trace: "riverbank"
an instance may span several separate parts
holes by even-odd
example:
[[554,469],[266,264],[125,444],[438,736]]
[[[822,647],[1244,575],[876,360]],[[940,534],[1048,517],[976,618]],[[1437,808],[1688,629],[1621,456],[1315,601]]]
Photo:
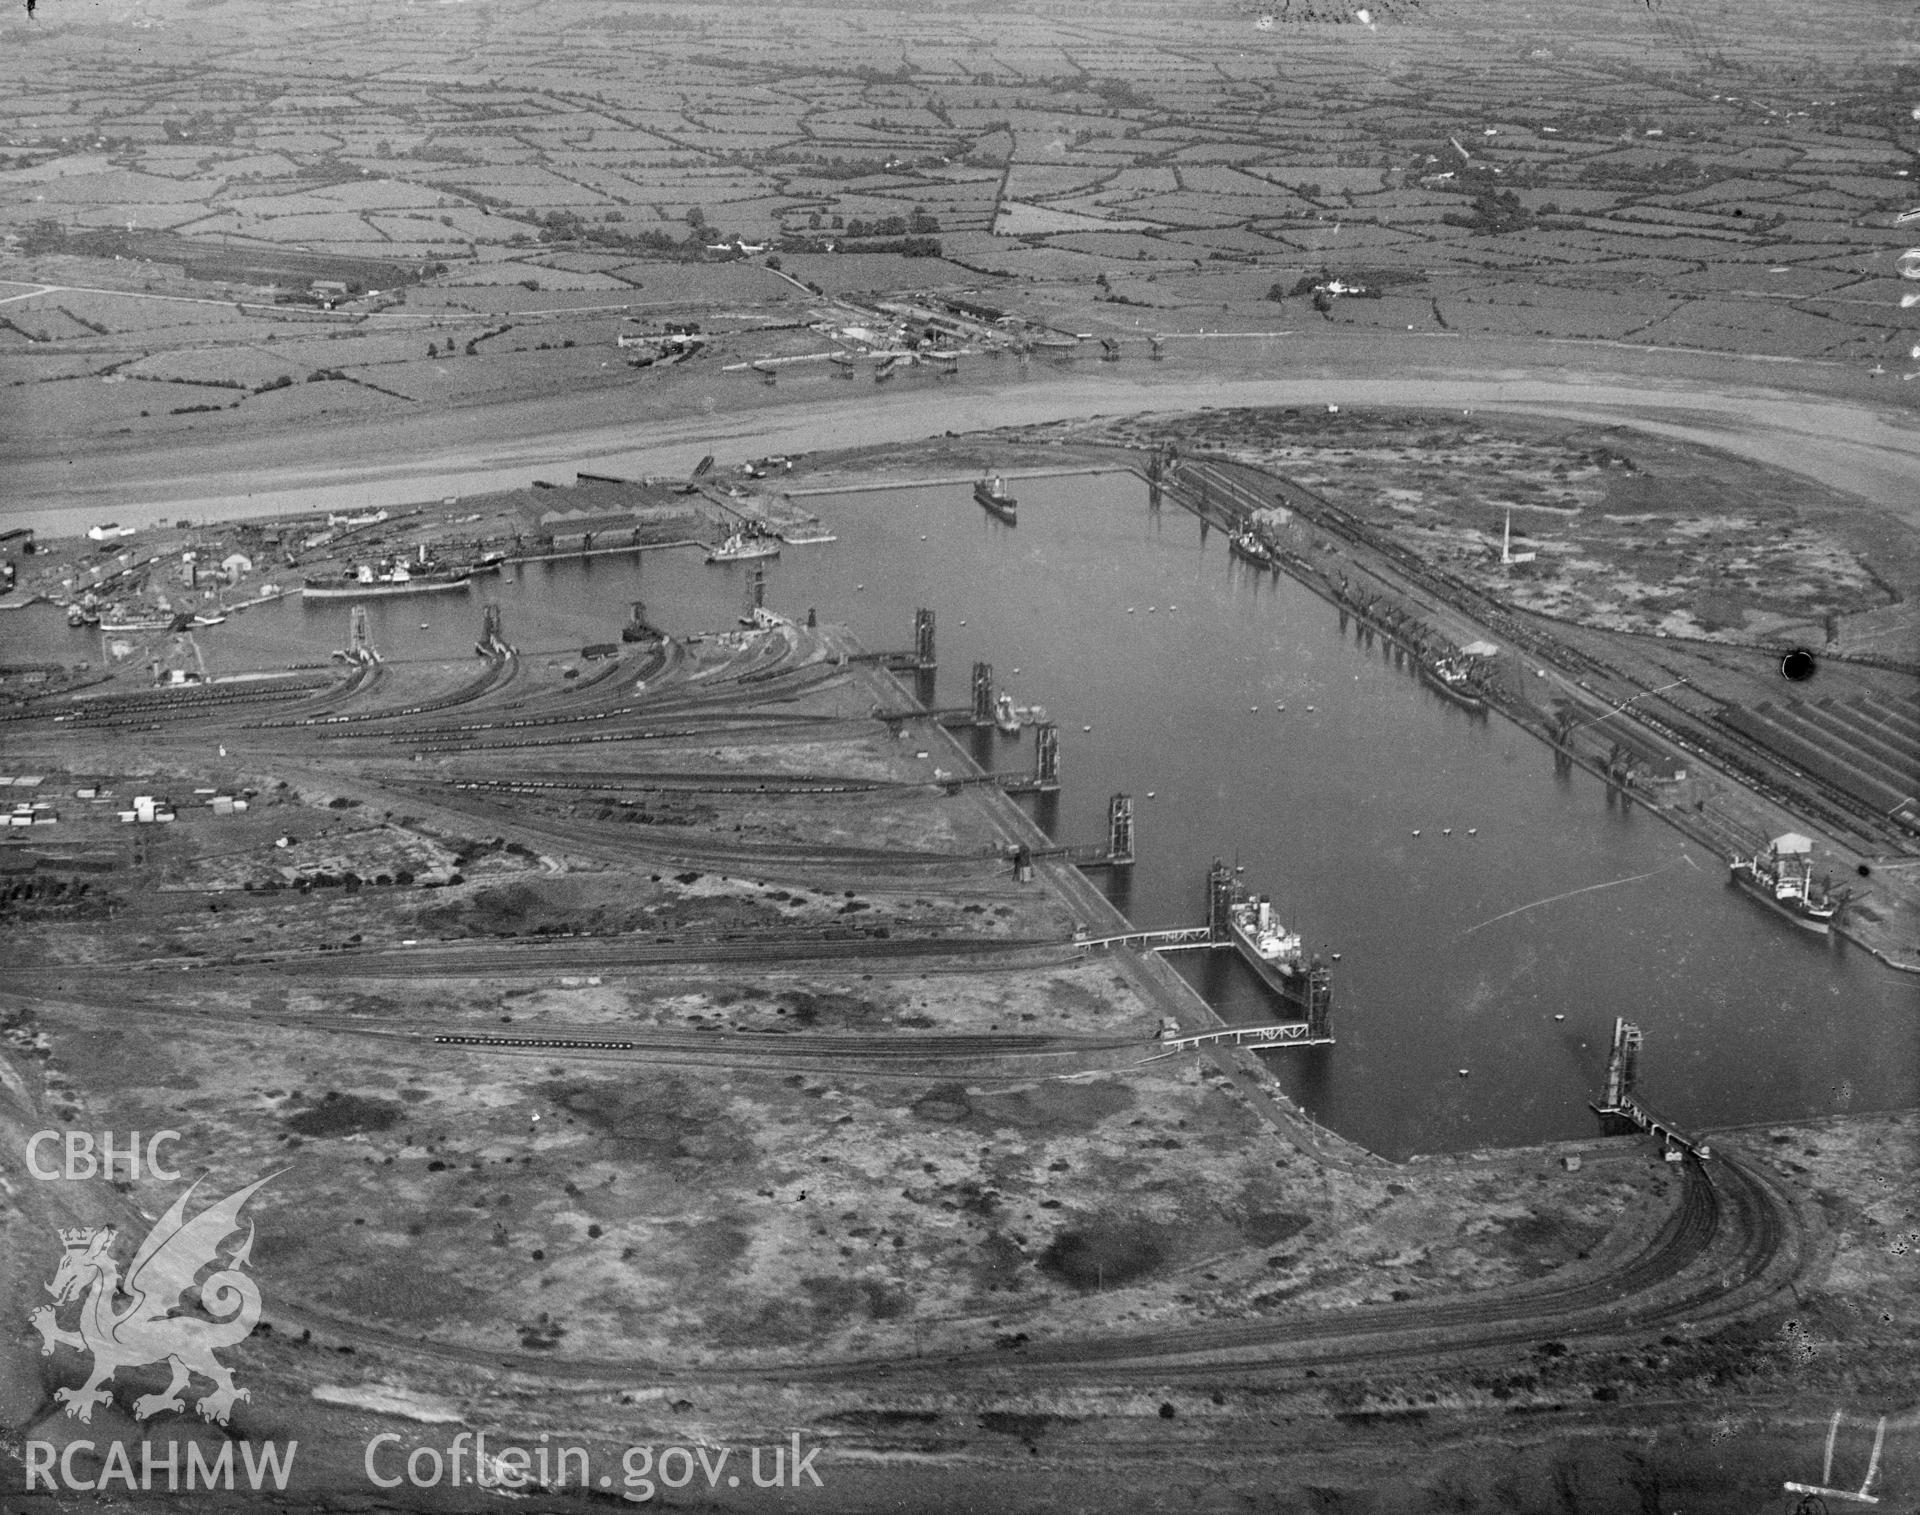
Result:
[[167,439],[97,438],[85,453],[37,451],[48,439],[18,434],[0,460],[19,497],[49,502],[17,514],[20,524],[55,533],[80,530],[93,512],[139,526],[184,515],[207,522],[261,515],[369,509],[529,485],[553,468],[581,466],[624,476],[685,477],[703,454],[791,455],[1067,419],[1219,406],[1388,405],[1439,410],[1490,406],[1585,421],[1619,421],[1667,436],[1716,444],[1785,471],[1814,476],[1917,519],[1910,487],[1920,442],[1899,394],[1846,371],[1807,364],[1754,364],[1729,355],[1508,339],[1450,339],[1424,343],[1412,354],[1398,337],[1217,338],[1158,363],[973,368],[942,384],[884,386],[850,403],[843,387],[824,376],[763,387],[684,365],[659,383],[512,400],[398,418]]

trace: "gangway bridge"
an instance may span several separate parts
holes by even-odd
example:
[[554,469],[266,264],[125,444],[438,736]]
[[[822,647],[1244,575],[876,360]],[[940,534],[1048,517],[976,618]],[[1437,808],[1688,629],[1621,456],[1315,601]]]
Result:
[[1670,1160],[1688,1156],[1704,1162],[1713,1156],[1709,1144],[1683,1133],[1676,1124],[1657,1112],[1634,1092],[1639,1050],[1643,1041],[1639,1027],[1617,1017],[1609,1056],[1606,1090],[1601,1101],[1590,1106],[1606,1125],[1626,1125],[1661,1139]]
[[[876,706],[870,716],[896,728],[906,722],[931,719],[948,728],[983,728],[995,725],[997,713],[992,666],[985,662],[974,662],[971,673],[970,704],[966,706],[931,707],[923,705],[892,709]],[[932,668],[934,664],[932,612],[922,611],[916,617],[916,653],[921,661],[913,666]],[[882,658],[890,656],[904,659],[907,654],[882,654]]]
[[1077,938],[1074,945],[1092,948],[1126,947],[1159,952],[1208,948],[1218,945],[1210,926],[1131,932],[1095,938]]
[[1335,1040],[1329,1035],[1314,1035],[1308,1022],[1288,1022],[1271,1024],[1230,1026],[1193,1034],[1168,1038],[1160,1044],[1162,1050],[1143,1060],[1149,1062],[1178,1053],[1215,1045],[1243,1046],[1331,1046]]
[[[848,660],[855,663],[875,663],[895,672],[930,672],[937,668],[934,611],[921,607],[915,611],[915,644],[913,649],[854,653]],[[890,721],[903,713],[892,712],[887,714]]]
[[[1202,925],[1171,929],[1126,931],[1099,937],[1076,936],[1075,945],[1090,948],[1123,947],[1159,953],[1188,950],[1235,950],[1288,1009],[1300,1012],[1300,1019],[1262,1027],[1230,1027],[1167,1043],[1183,1051],[1213,1042],[1239,1043],[1249,1041],[1271,1046],[1332,1046],[1330,1015],[1332,995],[1330,970],[1317,954],[1309,964],[1297,964],[1292,971],[1274,966],[1258,949],[1239,922],[1239,912],[1249,905],[1266,906],[1240,889],[1235,870],[1216,858],[1208,875],[1208,920]],[[1131,806],[1125,795],[1115,795],[1112,810],[1113,845],[1117,850],[1124,835],[1131,852]]]
[[[913,722],[930,720],[948,728],[969,728],[982,725],[992,725],[991,721],[976,721],[972,707],[919,707],[892,709],[876,706],[870,713],[870,717],[894,728]],[[849,660],[858,662],[885,662],[890,654],[858,654]]]
[[1109,847],[1098,844],[1078,844],[1028,849],[1024,855],[1029,860],[1053,859],[1066,861],[1080,868],[1091,868],[1129,865],[1136,860],[1130,855],[1117,853]]

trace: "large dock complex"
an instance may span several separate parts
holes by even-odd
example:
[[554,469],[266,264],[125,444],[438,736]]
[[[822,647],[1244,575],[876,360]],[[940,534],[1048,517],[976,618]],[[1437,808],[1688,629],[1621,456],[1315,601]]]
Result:
[[1920,427],[1920,106],[1898,7],[1381,0],[1358,6],[638,7],[573,0],[343,10],[289,0],[37,0],[0,24],[0,1186],[0,1508],[443,1512],[626,1505],[715,1511],[1701,1514],[1920,1507],[1920,1022]]

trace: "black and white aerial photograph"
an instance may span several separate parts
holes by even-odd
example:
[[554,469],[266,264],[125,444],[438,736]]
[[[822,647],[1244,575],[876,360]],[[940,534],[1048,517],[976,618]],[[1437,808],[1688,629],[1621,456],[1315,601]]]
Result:
[[1893,0],[12,0],[0,17],[0,1509],[4,1515],[667,1511],[796,1515],[1920,1515],[1920,8]]

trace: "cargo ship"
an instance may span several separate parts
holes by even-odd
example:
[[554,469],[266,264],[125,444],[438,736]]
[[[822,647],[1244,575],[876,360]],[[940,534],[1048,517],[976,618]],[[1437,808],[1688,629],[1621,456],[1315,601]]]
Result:
[[1243,954],[1270,983],[1288,993],[1297,992],[1304,977],[1305,965],[1301,939],[1297,932],[1287,930],[1278,920],[1269,897],[1241,894],[1237,891],[1227,914],[1231,931]]
[[1277,556],[1267,544],[1250,530],[1240,530],[1229,535],[1230,549],[1234,555],[1259,568],[1271,570],[1278,567]]
[[753,530],[741,530],[733,533],[716,546],[710,549],[705,560],[708,564],[751,560],[779,555],[780,545],[778,538]]
[[398,559],[387,559],[375,564],[363,564],[336,577],[303,579],[303,597],[308,600],[360,599],[434,593],[467,592],[475,575],[493,570],[495,561],[460,567],[444,567],[426,559],[410,564]]
[[169,631],[175,629],[175,617],[169,614],[144,614],[119,612],[109,608],[95,622],[103,633],[127,635]]
[[1806,930],[1827,935],[1845,900],[1824,881],[1816,884],[1812,875],[1811,840],[1793,832],[1773,838],[1766,851],[1733,858],[1730,863],[1730,880],[1746,892]]
[[1332,991],[1330,970],[1318,954],[1305,954],[1299,933],[1287,930],[1277,917],[1270,898],[1252,895],[1240,885],[1237,868],[1230,868],[1216,858],[1209,873],[1208,933],[1214,946],[1232,946],[1272,993],[1281,999],[1288,1015],[1304,1023],[1304,1044],[1330,1044],[1333,1040],[1330,1025]]
[[1003,479],[998,474],[989,478],[982,478],[973,485],[973,495],[976,501],[994,514],[1011,523],[1017,523],[1017,501],[1006,489]]

